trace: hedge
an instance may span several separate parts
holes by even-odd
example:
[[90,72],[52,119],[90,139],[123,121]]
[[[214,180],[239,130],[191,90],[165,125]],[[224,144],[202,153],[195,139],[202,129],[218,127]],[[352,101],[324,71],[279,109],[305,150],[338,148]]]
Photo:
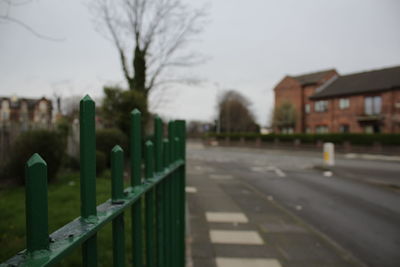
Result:
[[126,156],[128,156],[129,151],[128,150],[128,139],[126,135],[120,130],[116,128],[109,128],[107,129],[101,129],[96,131],[96,147],[98,151],[104,153],[106,166],[110,168],[111,149],[116,145],[118,145],[122,147],[124,151]]
[[0,180],[5,181],[9,181],[15,184],[24,184],[25,180],[25,165],[29,158],[35,153],[39,153],[46,162],[48,170],[48,178],[49,182],[54,181],[61,166],[65,154],[66,142],[65,137],[57,131],[41,130],[33,130],[25,132],[18,136],[10,151],[10,155],[4,167],[0,172]]
[[288,142],[293,142],[298,139],[301,143],[314,144],[318,142],[331,142],[337,144],[343,144],[344,142],[348,142],[355,145],[372,145],[376,143],[379,143],[383,145],[400,145],[400,134],[371,134],[341,133],[319,134],[273,134],[245,133],[223,133],[219,134],[215,133],[209,133],[205,135],[205,138],[214,138],[218,140],[223,140],[227,138],[233,141],[238,141],[243,138],[244,140],[249,141],[255,140],[259,138],[263,142],[273,142],[276,140],[283,143]]

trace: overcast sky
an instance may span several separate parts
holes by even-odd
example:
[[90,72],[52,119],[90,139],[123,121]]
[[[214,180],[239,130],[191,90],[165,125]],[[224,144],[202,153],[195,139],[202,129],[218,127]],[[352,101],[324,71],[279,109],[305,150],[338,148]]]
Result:
[[[286,75],[295,75],[332,68],[343,74],[400,65],[400,1],[396,0],[264,0],[211,0],[204,3],[209,3],[209,21],[199,41],[193,44],[193,48],[209,57],[206,63],[186,70],[187,74],[201,78],[203,83],[194,87],[180,86],[165,92],[167,103],[153,107],[153,111],[165,117],[191,119],[212,120],[216,111],[216,96],[226,89],[237,89],[253,102],[252,108],[259,123],[265,126],[273,106],[273,86]],[[65,97],[88,93],[95,97],[101,97],[103,84],[124,84],[117,53],[113,45],[95,31],[85,0],[38,0],[10,10],[12,16],[25,22],[42,34],[64,40],[57,42],[48,41],[38,38],[20,26],[10,23],[0,23],[0,96],[52,97],[56,93]],[[0,12],[4,13],[5,5],[0,2]]]

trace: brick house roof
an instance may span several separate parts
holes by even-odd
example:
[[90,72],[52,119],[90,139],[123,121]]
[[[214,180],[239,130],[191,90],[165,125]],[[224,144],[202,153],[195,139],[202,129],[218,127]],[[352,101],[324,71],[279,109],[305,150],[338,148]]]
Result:
[[396,66],[398,67],[394,67],[347,75],[335,77],[337,78],[320,87],[315,94],[310,97],[310,99],[318,99],[357,94],[381,91],[389,90],[395,88],[400,88],[400,66]]
[[52,102],[48,99],[44,98],[44,97],[36,99],[30,98],[16,98],[16,101],[14,101],[13,102],[12,97],[4,97],[0,96],[0,105],[2,101],[2,100],[6,100],[10,102],[10,107],[14,109],[18,109],[20,108],[23,101],[27,101],[26,102],[28,106],[28,109],[33,109],[38,102],[44,99],[45,100],[49,103],[50,107],[52,106]]
[[336,72],[336,70],[334,69],[330,69],[328,70],[320,71],[318,72],[295,76],[288,76],[298,81],[302,86],[307,85],[316,84],[318,83],[326,77],[326,75],[330,73],[331,72]]

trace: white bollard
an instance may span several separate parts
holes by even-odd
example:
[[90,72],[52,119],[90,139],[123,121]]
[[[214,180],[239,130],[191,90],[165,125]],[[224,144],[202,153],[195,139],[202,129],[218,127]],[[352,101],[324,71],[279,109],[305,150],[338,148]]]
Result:
[[323,160],[325,165],[330,166],[334,166],[335,163],[334,158],[334,144],[332,143],[324,143],[323,148]]

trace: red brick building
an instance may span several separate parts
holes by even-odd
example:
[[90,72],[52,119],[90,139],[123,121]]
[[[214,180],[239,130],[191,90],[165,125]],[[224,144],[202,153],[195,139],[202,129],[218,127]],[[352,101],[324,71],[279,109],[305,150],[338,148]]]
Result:
[[20,125],[23,129],[27,129],[36,126],[40,126],[47,127],[51,124],[52,116],[52,102],[44,97],[39,99],[20,98],[14,97],[0,97],[0,127],[7,127],[13,124]]
[[298,76],[287,76],[279,82],[275,89],[275,113],[282,115],[274,117],[274,131],[280,133],[324,133],[331,132],[336,133],[340,132],[363,133],[400,133],[400,67],[389,68],[341,76],[334,70],[330,70]]

